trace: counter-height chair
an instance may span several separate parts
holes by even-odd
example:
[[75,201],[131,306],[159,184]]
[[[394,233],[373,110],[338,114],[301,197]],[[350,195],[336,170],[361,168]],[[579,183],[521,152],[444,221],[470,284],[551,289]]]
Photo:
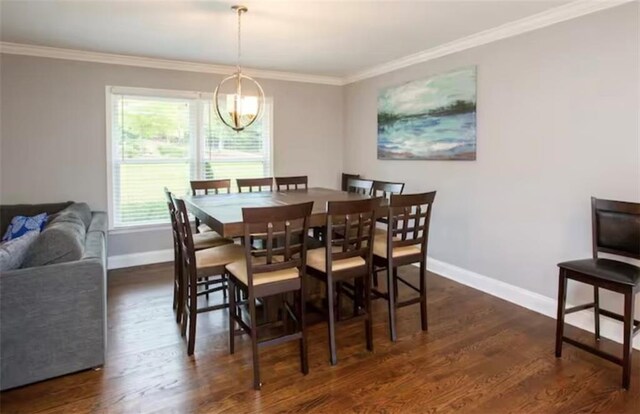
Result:
[[[183,268],[180,241],[180,237],[178,231],[178,224],[176,220],[176,208],[173,199],[173,195],[166,187],[164,190],[167,202],[170,218],[173,238],[174,260],[174,278],[173,301],[173,308],[176,312],[176,322],[181,323],[183,307],[183,286],[182,282]],[[214,232],[208,232],[204,233],[193,234],[193,242],[194,250],[197,251],[227,244],[233,244],[232,240],[220,236]]]
[[[307,258],[307,274],[326,284],[328,329],[330,361],[333,366],[337,363],[336,338],[336,323],[340,321],[340,283],[353,282],[354,290],[354,319],[364,319],[366,346],[368,350],[373,351],[371,301],[372,243],[373,245],[376,211],[380,204],[381,198],[360,200],[327,202],[326,233],[324,239],[326,247],[309,250]],[[357,316],[357,309],[363,307],[363,313]],[[337,304],[333,301],[337,295]],[[364,287],[363,292],[358,287]]]
[[348,180],[351,179],[357,179],[361,178],[359,174],[354,174],[342,173],[341,176],[341,190],[343,191],[347,191],[348,189]]
[[[386,233],[375,237],[373,253],[374,272],[387,271],[387,290],[386,294],[374,288],[372,293],[377,297],[382,297],[388,301],[390,339],[395,342],[397,338],[396,327],[396,309],[416,304],[420,304],[421,324],[422,330],[426,331],[428,327],[427,318],[427,304],[426,265],[429,227],[432,208],[436,192],[402,195],[392,194],[389,202],[387,216],[389,221]],[[419,286],[414,285],[398,274],[398,266],[420,263]],[[402,283],[420,295],[398,303],[398,281]]]
[[[559,263],[559,284],[555,354],[558,358],[562,356],[562,347],[565,342],[622,366],[622,387],[628,389],[630,385],[632,365],[633,339],[640,331],[640,321],[635,320],[634,313],[635,296],[640,290],[640,266],[614,259],[615,256],[640,260],[640,203],[635,203],[591,198],[592,237],[592,258]],[[600,314],[623,322],[623,354],[621,358],[568,337],[564,336],[564,315],[591,308],[595,311],[595,339],[600,340]],[[573,280],[593,286],[594,302],[566,308],[567,280]],[[599,297],[599,288],[620,293],[624,296],[623,315],[600,308]],[[599,253],[609,254],[611,258],[599,258]]]
[[[190,183],[192,195],[202,195],[226,193],[230,193],[231,189],[231,179],[219,179],[217,180],[191,180]],[[199,233],[202,232],[213,231],[210,227],[205,224],[201,224],[198,218],[195,218],[196,231]]]
[[236,179],[237,183],[238,190],[240,193],[247,192],[254,192],[273,191],[273,177],[266,177],[264,178],[254,178],[240,179]]
[[225,308],[229,305],[225,302],[215,305],[198,307],[198,297],[213,292],[226,290],[225,265],[241,259],[244,255],[244,247],[231,243],[201,250],[196,250],[193,236],[186,207],[184,201],[174,197],[176,223],[183,269],[181,286],[182,294],[182,319],[181,332],[183,336],[187,333],[188,355],[193,355],[195,347],[197,314]]
[[308,176],[291,176],[289,177],[275,177],[275,182],[277,191],[287,191],[303,189],[305,190],[308,189]]
[[373,181],[360,179],[350,178],[347,183],[347,188],[346,192],[353,193],[364,195],[370,195],[373,185]]
[[[304,309],[305,301],[305,270],[307,254],[306,242],[313,202],[292,205],[258,208],[243,208],[244,238],[243,258],[227,265],[226,268],[229,280],[229,350],[233,355],[235,348],[236,324],[251,337],[253,357],[254,389],[259,390],[261,386],[259,363],[259,349],[265,346],[278,344],[298,339],[302,373],[306,375],[308,371],[307,348],[307,340]],[[283,299],[282,336],[264,338],[259,335],[256,311],[256,299],[282,294],[284,298],[292,293],[295,301],[293,306]],[[296,324],[293,332],[287,332],[289,316]],[[249,322],[245,322],[241,310],[242,306],[248,308]],[[251,247],[253,239],[260,239],[262,248]],[[246,300],[240,300],[240,291],[245,294]],[[276,239],[285,240],[276,247]]]

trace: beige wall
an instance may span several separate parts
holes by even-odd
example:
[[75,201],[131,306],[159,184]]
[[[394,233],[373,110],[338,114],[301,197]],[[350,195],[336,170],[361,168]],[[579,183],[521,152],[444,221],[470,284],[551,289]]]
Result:
[[[110,85],[182,90],[211,91],[221,79],[216,75],[10,55],[3,54],[0,61],[1,115],[0,202],[4,204],[49,202],[69,199],[87,201],[95,210],[107,210],[106,173],[105,86]],[[337,187],[342,166],[343,124],[343,96],[341,87],[282,81],[260,80],[266,94],[274,100],[274,160],[275,174],[309,175],[310,184],[314,186]],[[114,234],[109,239],[109,255],[116,255],[170,248],[170,233],[166,231],[145,231],[125,234]]]
[[[638,121],[639,98],[638,3],[632,3],[359,82],[346,87],[345,170],[372,178],[407,182],[406,192],[438,190],[432,220],[430,256],[453,265],[551,297],[557,293],[557,263],[564,260],[591,256],[590,196],[640,202],[640,155]],[[469,65],[478,65],[477,161],[382,161],[376,159],[376,102],[378,89]],[[570,299],[591,294],[587,288],[573,284],[570,288]],[[621,310],[620,301],[609,295],[604,299],[616,310]]]

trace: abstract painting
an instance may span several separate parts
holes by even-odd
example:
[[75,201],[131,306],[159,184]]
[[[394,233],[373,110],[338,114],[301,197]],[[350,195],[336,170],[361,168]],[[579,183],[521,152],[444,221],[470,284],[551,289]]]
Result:
[[381,90],[378,99],[378,159],[385,160],[476,160],[476,67],[468,67],[428,78]]

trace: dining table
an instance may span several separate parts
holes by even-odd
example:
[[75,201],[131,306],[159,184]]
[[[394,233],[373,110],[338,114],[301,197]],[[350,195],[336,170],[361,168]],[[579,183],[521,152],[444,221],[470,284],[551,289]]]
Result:
[[357,200],[371,198],[369,195],[365,195],[324,188],[315,187],[306,189],[283,191],[269,191],[236,193],[209,195],[189,195],[183,197],[188,210],[203,223],[224,237],[230,238],[239,237],[244,234],[242,214],[242,209],[249,207],[269,207],[290,205],[314,201],[309,223],[310,228],[324,226],[326,222],[327,202],[332,201],[340,201]]

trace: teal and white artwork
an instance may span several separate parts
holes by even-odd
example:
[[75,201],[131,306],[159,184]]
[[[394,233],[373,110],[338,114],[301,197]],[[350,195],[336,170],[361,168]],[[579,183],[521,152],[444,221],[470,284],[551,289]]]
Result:
[[388,88],[380,91],[378,99],[378,159],[385,160],[476,160],[476,67],[468,67],[431,77]]

